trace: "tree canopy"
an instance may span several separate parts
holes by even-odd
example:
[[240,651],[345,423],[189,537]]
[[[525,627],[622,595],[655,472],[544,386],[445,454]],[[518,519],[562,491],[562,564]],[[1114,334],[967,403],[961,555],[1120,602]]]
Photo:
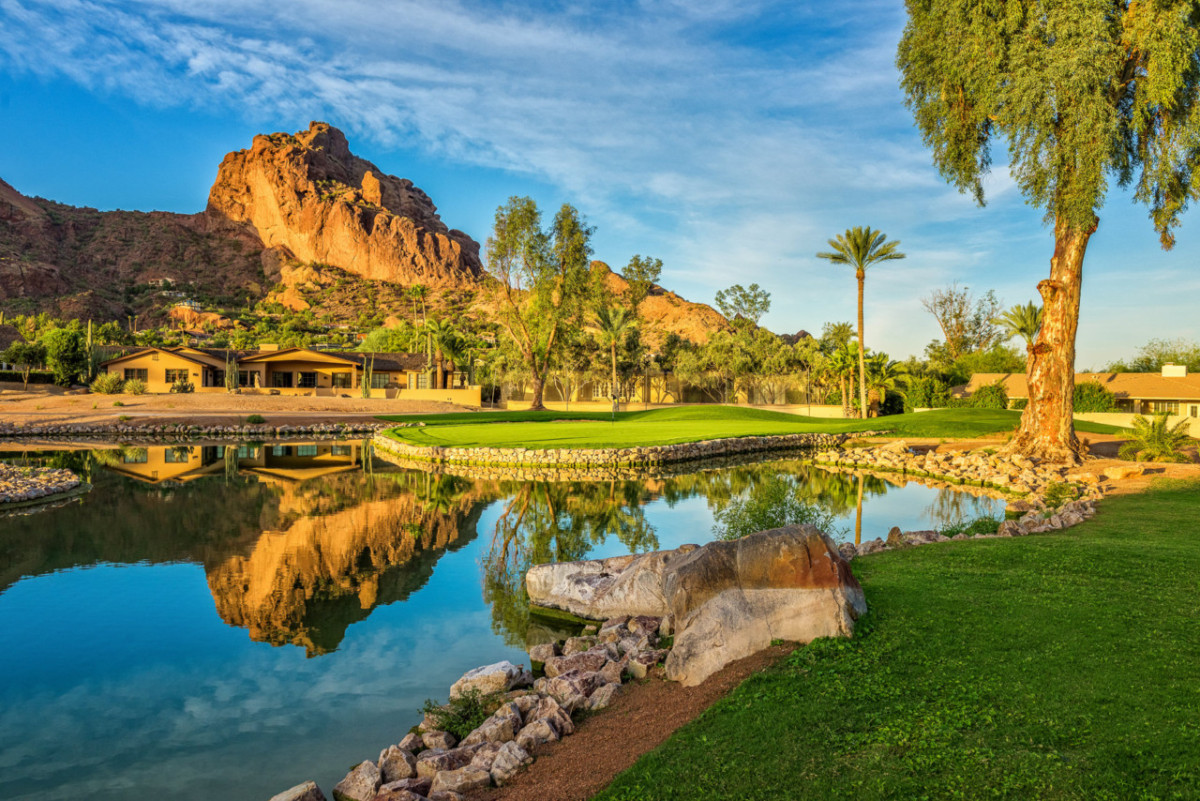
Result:
[[732,321],[739,317],[753,324],[757,325],[762,316],[768,312],[771,306],[770,293],[763,290],[756,282],[747,287],[737,284],[716,293],[715,302],[722,315]]

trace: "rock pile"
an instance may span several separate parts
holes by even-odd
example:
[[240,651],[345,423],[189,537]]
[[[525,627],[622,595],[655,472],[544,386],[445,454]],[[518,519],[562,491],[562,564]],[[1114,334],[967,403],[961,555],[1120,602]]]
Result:
[[[431,713],[401,741],[384,749],[376,761],[364,761],[352,769],[333,789],[334,801],[459,801],[468,792],[494,786],[502,786],[533,761],[540,748],[575,733],[574,712],[605,709],[620,692],[624,681],[642,679],[670,653],[659,636],[665,634],[663,618],[648,616],[620,616],[586,628],[583,635],[557,642],[535,645],[529,650],[533,664],[542,666],[545,675],[534,680],[532,673],[508,662],[480,667],[464,674],[449,690],[452,700],[473,692],[495,700],[495,711],[460,741],[451,733],[438,729],[438,715]],[[311,780],[272,797],[271,801],[326,801],[322,792]]]
[[373,422],[349,423],[275,426],[264,424],[220,425],[126,423],[49,424],[27,425],[0,422],[0,438],[34,438],[99,436],[141,440],[146,439],[173,441],[185,441],[204,436],[223,436],[250,439],[260,439],[303,436],[325,438],[372,434],[382,428],[397,427],[393,423]]
[[81,480],[71,470],[50,468],[27,468],[0,464],[0,510],[6,504],[17,504],[54,496],[75,489],[81,485]]

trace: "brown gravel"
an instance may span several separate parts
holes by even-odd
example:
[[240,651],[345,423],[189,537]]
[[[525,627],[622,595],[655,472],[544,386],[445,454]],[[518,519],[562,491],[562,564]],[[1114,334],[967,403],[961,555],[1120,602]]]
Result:
[[794,643],[772,647],[727,666],[699,686],[690,688],[652,676],[641,683],[630,683],[611,706],[577,724],[576,733],[559,742],[541,746],[533,754],[538,758],[531,767],[517,776],[512,784],[471,796],[472,801],[573,801],[590,798],[610,784],[616,775],[632,765],[643,754],[652,750],[751,675],[771,665],[792,652]]

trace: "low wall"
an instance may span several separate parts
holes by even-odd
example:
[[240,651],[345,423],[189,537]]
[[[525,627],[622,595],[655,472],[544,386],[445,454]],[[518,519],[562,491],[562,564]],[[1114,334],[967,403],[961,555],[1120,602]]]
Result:
[[[1079,420],[1128,428],[1132,428],[1134,418],[1140,416],[1132,413],[1109,412],[1111,413],[1080,413],[1075,415],[1075,420]],[[1167,424],[1172,427],[1182,421],[1188,421],[1189,425],[1185,429],[1191,437],[1200,439],[1200,419],[1182,415],[1169,415]],[[1141,415],[1146,418],[1151,415]]]
[[569,468],[587,470],[608,466],[615,467],[651,466],[669,463],[748,453],[794,449],[835,447],[847,439],[873,435],[880,432],[859,432],[839,434],[805,433],[772,436],[740,437],[668,445],[625,448],[564,448],[542,449],[512,448],[458,448],[435,446],[416,446],[394,439],[386,431],[375,434],[376,452],[382,456],[389,455],[403,460],[432,462],[442,464],[512,466],[525,466],[539,468]]

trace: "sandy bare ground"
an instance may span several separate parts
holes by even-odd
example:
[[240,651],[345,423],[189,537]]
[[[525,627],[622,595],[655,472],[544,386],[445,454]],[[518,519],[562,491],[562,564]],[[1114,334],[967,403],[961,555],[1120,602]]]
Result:
[[129,422],[143,422],[156,424],[199,421],[212,425],[237,424],[250,414],[260,414],[271,424],[314,423],[324,421],[368,421],[379,415],[470,411],[466,407],[440,402],[350,398],[285,396],[215,393],[196,393],[181,395],[129,395],[67,394],[60,388],[40,388],[23,391],[20,384],[0,383],[0,421],[29,425],[40,424],[116,422],[121,415],[130,418]]

